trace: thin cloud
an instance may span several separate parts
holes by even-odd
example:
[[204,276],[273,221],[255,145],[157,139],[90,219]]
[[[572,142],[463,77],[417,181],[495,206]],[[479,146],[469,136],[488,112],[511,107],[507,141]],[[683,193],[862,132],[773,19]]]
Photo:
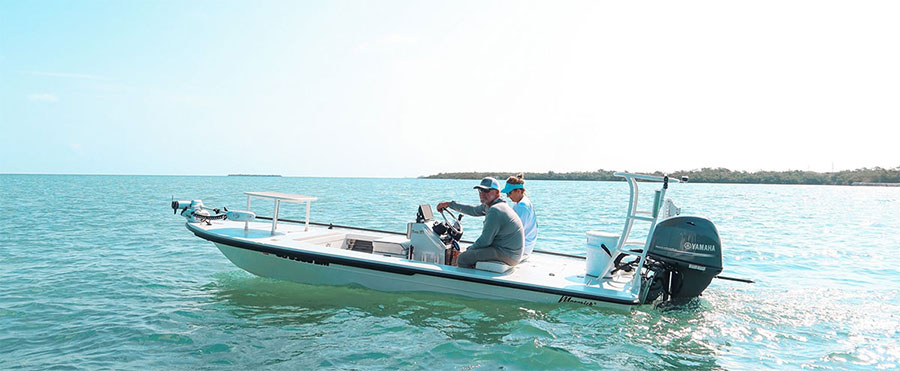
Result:
[[40,102],[44,102],[55,103],[59,101],[59,99],[56,95],[49,93],[35,93],[33,94],[29,94],[27,97],[29,101]]

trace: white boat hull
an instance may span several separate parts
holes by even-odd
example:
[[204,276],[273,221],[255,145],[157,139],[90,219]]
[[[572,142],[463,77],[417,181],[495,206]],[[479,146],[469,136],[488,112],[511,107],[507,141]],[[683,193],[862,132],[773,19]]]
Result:
[[567,302],[597,307],[620,309],[626,309],[632,306],[568,296],[485,284],[418,274],[402,274],[330,263],[319,262],[312,259],[305,261],[227,245],[220,243],[214,243],[218,248],[232,263],[248,272],[258,276],[306,284],[341,286],[353,285],[386,292],[425,292],[449,294],[481,299],[523,301],[541,303],[558,303]]

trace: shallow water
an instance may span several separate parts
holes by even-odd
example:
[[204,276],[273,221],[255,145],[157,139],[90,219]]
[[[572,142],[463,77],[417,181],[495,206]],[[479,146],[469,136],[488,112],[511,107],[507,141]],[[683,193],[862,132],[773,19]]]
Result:
[[[696,367],[705,369],[806,368],[900,368],[900,217],[900,188],[862,187],[688,184],[671,186],[669,194],[686,213],[707,216],[717,224],[725,253],[725,275],[752,278],[755,284],[715,280],[700,299],[681,307],[641,307],[627,314],[577,306],[488,301],[421,293],[409,294],[383,293],[355,287],[319,287],[258,278],[232,265],[214,246],[193,236],[167,206],[172,199],[202,199],[207,206],[246,207],[245,190],[268,190],[319,196],[312,208],[312,221],[403,231],[419,204],[451,199],[477,203],[472,181],[393,179],[0,175],[0,210],[7,218],[0,226],[0,368],[287,368],[549,368],[646,369]],[[626,183],[529,181],[528,187],[541,225],[538,249],[581,254],[586,229],[620,232],[628,191]],[[474,239],[479,233],[480,219],[465,218],[465,239]],[[286,205],[281,217],[303,219],[303,206]],[[252,209],[261,215],[271,215],[271,205],[258,199]]]

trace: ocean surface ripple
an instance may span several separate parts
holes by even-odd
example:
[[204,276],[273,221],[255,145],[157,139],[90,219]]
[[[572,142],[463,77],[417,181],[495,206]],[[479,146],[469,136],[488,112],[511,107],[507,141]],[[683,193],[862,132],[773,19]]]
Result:
[[[627,314],[577,306],[491,301],[424,293],[383,293],[356,287],[311,286],[256,277],[232,265],[213,245],[194,237],[169,207],[170,199],[202,199],[207,206],[246,207],[243,191],[264,190],[315,195],[311,220],[403,232],[419,204],[450,200],[477,203],[472,181],[405,179],[0,175],[0,210],[7,218],[0,226],[0,368],[141,369],[184,368],[495,369],[723,369],[792,368],[884,369],[900,367],[900,217],[900,188],[865,187],[685,184],[672,186],[668,194],[688,214],[707,216],[716,223],[723,241],[725,275],[755,279],[754,285],[716,279],[702,297],[682,307],[640,307]],[[621,231],[628,194],[626,183],[528,181],[528,189],[537,212],[540,229],[539,249],[583,255],[585,230]],[[480,233],[481,219],[464,218],[465,239],[474,239]],[[281,218],[303,219],[304,208],[286,206]],[[258,200],[252,209],[260,215],[271,215],[271,205]]]

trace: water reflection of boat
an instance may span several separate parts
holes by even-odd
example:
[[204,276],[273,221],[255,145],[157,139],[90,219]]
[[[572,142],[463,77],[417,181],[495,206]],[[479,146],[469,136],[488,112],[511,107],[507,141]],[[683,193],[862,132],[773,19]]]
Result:
[[[722,269],[720,241],[715,226],[707,219],[694,216],[680,216],[680,210],[665,196],[670,184],[678,180],[663,177],[623,173],[616,173],[626,179],[630,187],[630,200],[623,230],[618,234],[587,231],[587,257],[536,250],[515,268],[498,262],[481,262],[474,270],[450,265],[454,250],[465,250],[469,243],[461,241],[462,227],[453,216],[437,221],[428,205],[420,205],[414,222],[408,223],[407,233],[400,233],[309,222],[309,209],[314,197],[271,192],[248,192],[247,211],[252,198],[271,199],[275,204],[273,218],[256,217],[253,212],[220,210],[204,206],[201,201],[173,201],[172,207],[187,218],[186,228],[199,237],[214,243],[225,256],[240,268],[260,276],[310,284],[333,285],[358,285],[377,290],[396,292],[433,292],[461,295],[478,298],[549,303],[568,303],[625,308],[656,301],[699,296]],[[651,211],[638,211],[639,180],[661,182],[663,187],[655,191]],[[306,220],[302,222],[278,220],[281,203],[298,203],[306,205]],[[643,241],[628,240],[635,222],[649,223],[648,237]]]

